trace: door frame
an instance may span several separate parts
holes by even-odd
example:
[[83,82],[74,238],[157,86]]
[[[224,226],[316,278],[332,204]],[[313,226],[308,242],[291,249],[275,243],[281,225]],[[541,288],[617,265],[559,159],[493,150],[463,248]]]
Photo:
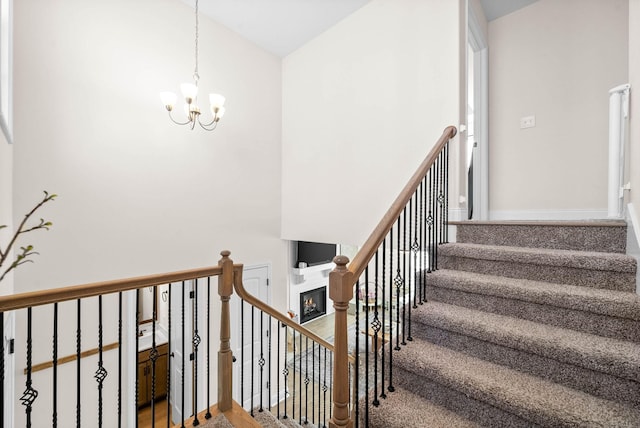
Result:
[[467,0],[468,19],[467,30],[467,46],[472,46],[474,62],[474,76],[467,75],[467,79],[473,79],[474,85],[474,134],[478,147],[474,151],[474,169],[473,173],[474,189],[473,199],[474,213],[473,220],[489,220],[489,110],[489,96],[488,87],[489,73],[488,42],[483,33],[477,17],[473,8]]

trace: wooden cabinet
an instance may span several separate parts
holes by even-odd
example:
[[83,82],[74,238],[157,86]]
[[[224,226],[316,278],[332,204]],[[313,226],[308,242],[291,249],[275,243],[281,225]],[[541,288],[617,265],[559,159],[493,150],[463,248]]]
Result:
[[[138,352],[138,407],[142,407],[151,403],[153,383],[153,363],[150,358],[151,349]],[[155,399],[158,400],[167,396],[167,385],[168,349],[168,344],[157,345],[158,357],[155,363]]]

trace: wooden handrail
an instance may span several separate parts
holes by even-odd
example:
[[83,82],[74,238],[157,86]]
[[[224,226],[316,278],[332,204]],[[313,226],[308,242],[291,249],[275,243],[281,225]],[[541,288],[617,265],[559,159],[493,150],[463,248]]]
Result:
[[54,303],[61,302],[143,288],[198,278],[221,275],[222,269],[218,266],[209,267],[136,277],[127,279],[113,280],[39,291],[4,296],[0,296],[0,312],[8,311]]
[[436,160],[444,146],[456,135],[457,131],[453,125],[446,128],[441,136],[417,170],[413,175],[365,243],[348,266],[348,269],[353,273],[354,282],[364,271],[369,262],[373,257],[387,235],[393,225],[404,209],[418,187],[420,183]]
[[[303,335],[308,337],[317,343],[326,348],[331,352],[335,352],[334,345],[319,336],[310,330],[295,322],[288,316],[281,313],[259,299],[247,292],[243,285],[242,277],[243,269],[243,264],[234,264],[234,288],[239,297],[248,303],[263,311],[287,326]],[[355,358],[350,354],[349,359],[350,363],[355,363]]]

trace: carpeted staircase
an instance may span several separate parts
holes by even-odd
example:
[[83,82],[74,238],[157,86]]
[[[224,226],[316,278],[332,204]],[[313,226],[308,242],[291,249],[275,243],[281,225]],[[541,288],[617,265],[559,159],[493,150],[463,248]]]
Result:
[[427,302],[412,312],[413,342],[394,353],[393,379],[396,391],[387,395],[379,407],[370,406],[368,427],[640,427],[640,299],[636,292],[636,261],[625,254],[626,226],[622,221],[543,223],[512,222],[495,223],[463,222],[457,225],[457,242],[439,246],[438,271],[427,275]]

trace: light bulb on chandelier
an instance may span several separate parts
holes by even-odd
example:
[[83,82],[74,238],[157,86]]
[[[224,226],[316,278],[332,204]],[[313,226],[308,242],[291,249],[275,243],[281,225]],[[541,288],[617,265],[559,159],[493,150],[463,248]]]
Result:
[[210,122],[204,123],[201,120],[201,113],[197,104],[198,84],[199,79],[198,68],[198,44],[199,32],[198,9],[198,0],[195,0],[195,67],[193,77],[195,83],[183,83],[180,85],[181,91],[185,101],[185,113],[187,120],[183,122],[176,121],[172,114],[177,98],[176,94],[172,92],[162,92],[160,95],[162,102],[169,114],[170,119],[175,123],[179,125],[189,125],[193,130],[197,122],[203,129],[210,131],[214,130],[225,112],[225,97],[216,93],[209,94],[210,107],[212,118]]

